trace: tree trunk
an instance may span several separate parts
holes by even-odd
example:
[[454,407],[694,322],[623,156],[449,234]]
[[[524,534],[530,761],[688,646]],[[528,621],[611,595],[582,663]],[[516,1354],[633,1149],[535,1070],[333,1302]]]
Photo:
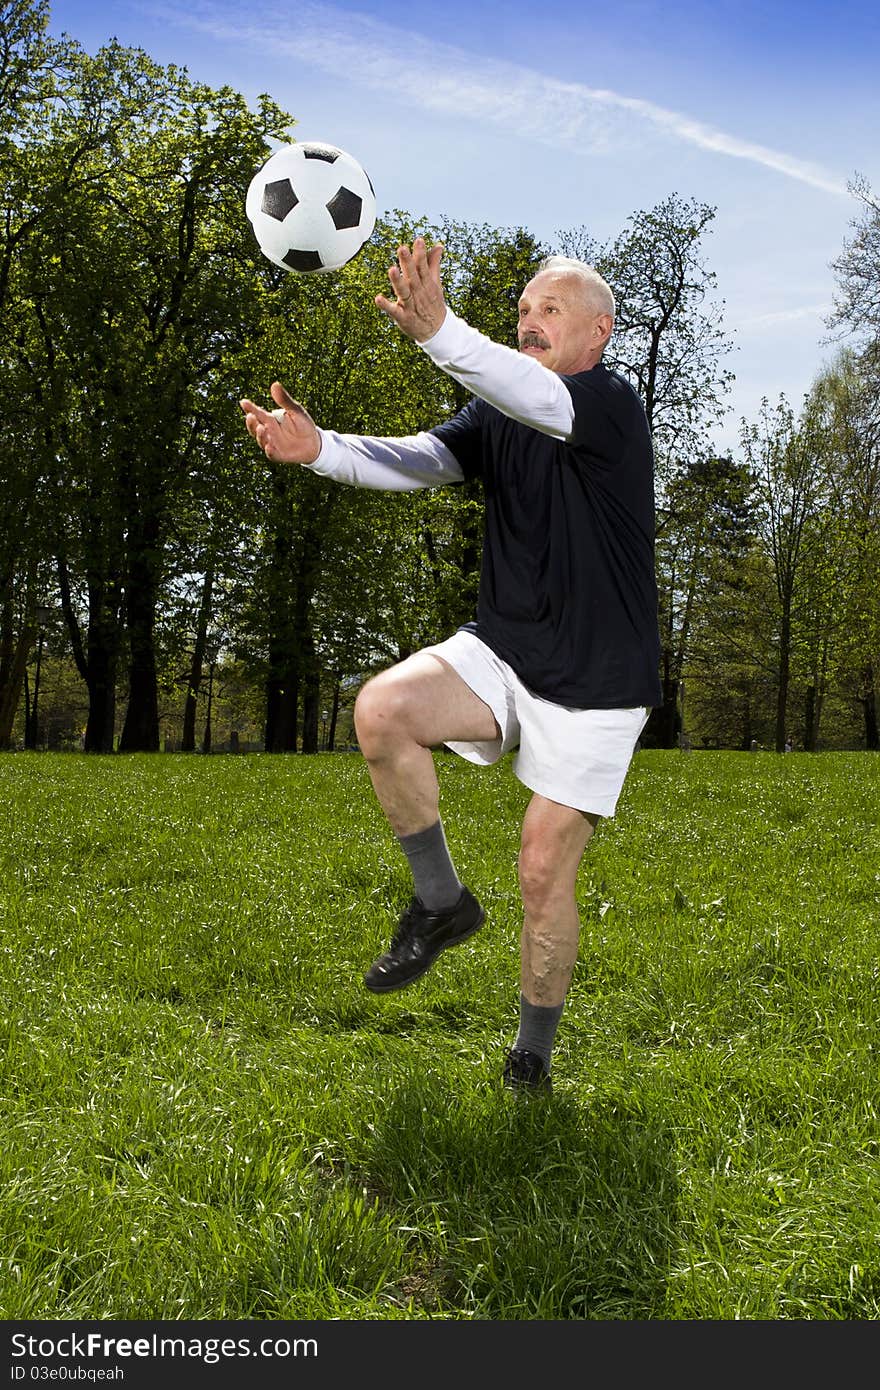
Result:
[[659,747],[670,749],[677,746],[681,729],[681,723],[678,702],[679,681],[669,674],[668,665],[666,665],[662,681],[663,703],[658,712]]
[[863,678],[863,686],[865,693],[862,700],[864,715],[866,749],[870,751],[878,751],[880,747],[880,736],[878,736],[878,721],[875,684],[873,663],[869,661],[864,669]]
[[77,615],[73,606],[66,558],[62,549],[57,557],[56,565],[62,611],[76,667],[87,688],[89,699],[89,708],[84,740],[84,751],[91,753],[112,753],[114,745],[116,710],[116,687],[120,633],[119,629],[120,585],[117,577],[108,577],[92,564],[89,569],[88,596],[88,622],[85,651]]
[[334,685],[333,697],[331,709],[331,714],[327,738],[327,751],[334,751],[336,731],[340,702],[340,686],[338,678]]
[[115,643],[111,646],[103,640],[98,640],[99,634],[95,629],[93,642],[93,627],[90,623],[88,670],[86,680],[89,697],[89,707],[84,742],[84,751],[92,753],[112,753],[114,746],[116,709],[117,653]]
[[659,597],[659,623],[661,639],[661,684],[663,695],[662,705],[653,711],[650,722],[650,731],[660,748],[670,749],[676,747],[679,741],[680,721],[678,702],[678,678],[679,670],[676,665],[673,641],[672,592],[671,587],[669,593],[661,590]]
[[308,518],[301,533],[295,581],[295,599],[293,607],[293,635],[303,686],[303,718],[301,750],[305,755],[317,753],[319,746],[319,714],[321,669],[316,656],[313,630],[312,605],[323,545],[321,512],[317,512]]
[[201,664],[201,652],[197,663],[195,652],[187,679],[187,689],[185,698],[181,744],[181,752],[195,752],[195,734],[197,699],[198,691],[202,673]]
[[813,683],[806,687],[804,719],[803,747],[805,752],[816,752],[816,710],[817,706],[816,695],[816,688]]
[[2,665],[0,671],[0,750],[8,750],[12,743],[12,731],[23,687],[29,651],[34,637],[34,629],[27,628],[14,640],[11,631],[4,627],[4,649]]
[[743,707],[742,744],[743,750],[750,750],[753,740],[753,731],[752,710],[751,697],[747,690]]
[[212,739],[213,695],[215,671],[215,664],[212,660],[209,667],[207,705],[206,716],[203,734],[202,749],[203,754],[210,754],[212,750]]
[[201,685],[208,628],[211,612],[212,596],[215,570],[213,557],[209,560],[204,576],[196,628],[195,641],[188,678],[184,711],[181,752],[191,752],[195,751],[195,731],[198,693]]
[[818,748],[822,710],[826,688],[828,659],[830,640],[827,630],[823,637],[820,650],[813,673],[813,680],[806,693],[804,743],[804,751],[816,752]]
[[126,715],[119,743],[119,749],[123,752],[159,752],[159,730],[156,667],[151,638],[142,627],[138,633],[129,671],[129,688]]
[[780,753],[785,752],[787,712],[790,673],[791,621],[787,610],[783,615],[780,633],[779,668],[775,734],[775,750]]
[[299,676],[289,670],[285,676],[277,666],[266,682],[266,716],[264,740],[266,752],[277,753],[297,750],[297,715],[299,696]]
[[318,675],[312,674],[308,679],[304,695],[303,707],[302,753],[307,754],[317,754],[319,746],[319,697],[320,691]]
[[126,612],[130,657],[128,703],[120,743],[120,752],[154,752],[159,750],[158,690],[154,638],[159,542],[159,527],[157,517],[141,517],[136,533],[129,532],[130,550],[126,591]]

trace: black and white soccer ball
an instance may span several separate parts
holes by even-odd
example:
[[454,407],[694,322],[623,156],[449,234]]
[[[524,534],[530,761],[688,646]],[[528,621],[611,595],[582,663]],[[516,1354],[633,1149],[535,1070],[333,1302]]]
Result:
[[372,183],[360,163],[342,149],[324,142],[306,141],[282,146],[269,157],[252,179],[246,195],[246,211],[262,253],[275,264],[298,274],[337,270],[355,257],[372,233],[376,217],[376,199]]

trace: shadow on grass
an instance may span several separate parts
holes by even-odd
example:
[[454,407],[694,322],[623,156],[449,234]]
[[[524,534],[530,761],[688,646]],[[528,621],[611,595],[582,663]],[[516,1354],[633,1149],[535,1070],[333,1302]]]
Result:
[[441,1317],[453,1309],[481,1319],[641,1319],[662,1316],[666,1271],[677,1242],[678,1183],[672,1135],[660,1116],[648,1113],[630,1099],[605,1098],[585,1105],[561,1093],[544,1099],[518,1098],[497,1090],[454,1094],[436,1078],[409,1076],[390,1098],[386,1111],[374,1120],[365,1176],[386,1207],[397,1207],[402,1225],[412,1229],[418,1303]]

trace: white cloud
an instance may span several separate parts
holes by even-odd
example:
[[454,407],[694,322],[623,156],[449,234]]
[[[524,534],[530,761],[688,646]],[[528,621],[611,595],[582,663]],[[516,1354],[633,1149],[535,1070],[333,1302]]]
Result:
[[645,126],[708,152],[751,162],[831,194],[849,196],[846,182],[819,165],[728,133],[689,116],[640,98],[559,80],[524,66],[477,57],[466,51],[343,9],[321,5],[298,5],[294,12],[260,11],[258,19],[249,19],[210,1],[185,7],[148,5],[150,13],[224,41],[256,47],[301,60],[336,76],[343,72],[350,81],[429,110],[485,121],[540,141],[575,143],[584,150],[603,151],[631,137],[632,125],[644,135]]
[[832,307],[830,301],[793,308],[767,312],[740,319],[734,322],[731,326],[737,329],[763,328],[789,324],[806,319],[824,320],[831,313]]

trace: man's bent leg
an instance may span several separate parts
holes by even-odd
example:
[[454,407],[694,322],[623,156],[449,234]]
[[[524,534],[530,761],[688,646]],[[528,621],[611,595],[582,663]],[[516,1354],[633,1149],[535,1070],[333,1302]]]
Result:
[[365,684],[355,706],[355,724],[374,789],[413,871],[415,896],[399,921],[390,949],[367,970],[364,984],[377,993],[401,988],[423,975],[441,951],[466,939],[481,927],[485,914],[476,899],[460,882],[451,861],[439,815],[439,794],[431,748],[447,741],[493,740],[500,733],[491,710],[442,659],[429,653],[419,653]]
[[441,658],[422,651],[366,682],[355,704],[355,727],[376,795],[395,833],[400,837],[432,827],[439,817],[438,786],[431,749],[449,741],[493,740],[500,733],[492,711]]

